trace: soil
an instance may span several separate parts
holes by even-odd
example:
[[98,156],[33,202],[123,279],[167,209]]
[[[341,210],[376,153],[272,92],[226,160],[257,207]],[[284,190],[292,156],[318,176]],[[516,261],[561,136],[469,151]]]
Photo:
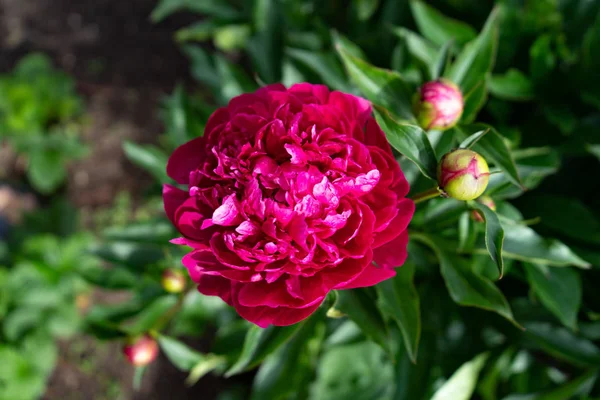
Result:
[[[83,223],[88,227],[96,211],[110,207],[118,193],[127,190],[135,201],[152,180],[144,173],[132,166],[124,156],[121,147],[124,139],[146,144],[156,142],[163,129],[158,117],[159,101],[180,82],[191,84],[187,61],[173,41],[174,30],[196,20],[197,16],[181,13],[155,25],[148,19],[156,0],[0,0],[0,72],[10,71],[19,59],[30,52],[41,51],[51,56],[57,66],[76,78],[78,90],[85,97],[88,120],[82,136],[91,151],[88,157],[71,165],[66,190],[71,202],[90,218]],[[44,399],[87,400],[101,399],[122,400],[148,400],[200,398],[215,399],[223,382],[208,375],[192,388],[185,388],[185,376],[161,356],[147,371],[140,392],[134,393],[132,389],[133,368],[124,361],[118,343],[100,343],[88,337],[82,336],[60,344],[61,350],[58,365],[51,379]],[[102,302],[118,300],[118,295],[98,293],[96,297]]]

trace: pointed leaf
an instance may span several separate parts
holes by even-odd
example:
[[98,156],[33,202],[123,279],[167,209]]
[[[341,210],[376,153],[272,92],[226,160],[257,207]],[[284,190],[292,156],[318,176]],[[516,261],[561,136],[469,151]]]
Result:
[[488,97],[488,93],[487,88],[485,81],[483,79],[478,82],[475,85],[468,93],[464,94],[464,104],[463,113],[460,120],[464,123],[472,123],[475,119],[480,110],[482,109],[486,102]]
[[532,82],[530,81],[528,77],[518,70],[514,69],[509,69],[505,74],[499,75],[491,75],[487,80],[489,91],[495,96],[502,99],[516,101],[525,101],[533,99],[535,95]]
[[377,121],[384,132],[391,146],[416,164],[420,171],[429,179],[436,181],[437,169],[437,161],[435,153],[426,133],[420,127],[401,122],[395,120],[385,108],[375,106],[375,114]]
[[497,265],[499,273],[499,279],[503,277],[504,264],[502,256],[502,250],[504,238],[504,230],[496,213],[487,206],[477,201],[474,201],[469,203],[471,207],[479,211],[479,213],[483,216],[485,223],[485,239],[486,247],[491,258]]
[[336,41],[336,49],[341,58],[351,80],[359,89],[366,98],[375,104],[380,105],[390,110],[402,118],[410,120],[414,118],[412,112],[412,94],[409,87],[399,74],[394,71],[378,68],[361,59],[354,57],[341,41]]
[[550,268],[528,263],[524,263],[528,281],[536,294],[540,299],[543,305],[549,310],[566,326],[573,330],[577,330],[577,317],[582,299],[582,289],[579,275],[575,270],[567,268]]
[[489,16],[481,32],[477,38],[466,44],[445,76],[460,87],[463,93],[468,93],[480,80],[485,78],[486,74],[492,69],[495,58],[498,39],[498,17],[499,11],[496,7]]
[[173,364],[179,369],[184,371],[188,371],[190,370],[205,357],[204,355],[176,339],[161,334],[158,339],[159,345],[163,352],[171,362]]
[[484,353],[478,355],[473,359],[464,364],[436,391],[431,400],[469,400],[473,394],[477,383],[479,374],[485,363],[488,357],[488,354]]
[[299,330],[303,323],[299,323],[294,325],[282,327],[270,326],[264,329],[254,325],[249,328],[246,335],[242,352],[233,366],[226,372],[225,376],[228,377],[256,367],[262,360],[288,341]]
[[437,255],[440,261],[441,272],[451,297],[457,303],[464,306],[472,306],[495,312],[507,319],[517,326],[519,326],[515,321],[510,307],[506,299],[500,290],[488,279],[473,272],[469,265],[461,258],[446,250],[449,246],[442,239],[429,235],[413,233],[410,239],[420,241],[433,249]]
[[398,325],[401,331],[407,351],[414,364],[417,359],[417,352],[419,343],[421,327],[419,296],[413,282],[415,267],[413,263],[406,263],[403,267],[398,269],[395,277],[379,283],[376,287],[378,294],[378,306],[383,313],[394,320]]
[[161,183],[170,181],[166,173],[166,167],[168,156],[163,151],[156,147],[151,145],[139,145],[130,141],[126,141],[122,146],[127,157],[131,162],[149,172],[157,181]]
[[397,27],[392,29],[393,33],[405,42],[410,54],[427,66],[435,65],[439,52],[437,46],[418,34],[402,27]]
[[390,353],[389,337],[386,325],[382,315],[375,305],[375,301],[365,289],[353,289],[351,290],[342,290],[338,292],[338,300],[335,307],[345,314],[360,327],[364,334],[382,347],[386,352]]
[[350,92],[350,86],[347,82],[344,72],[337,58],[329,52],[318,52],[300,49],[287,48],[286,52],[290,57],[298,61],[318,74],[325,84],[334,89],[346,92]]
[[468,42],[476,37],[476,32],[472,27],[465,23],[448,17],[429,5],[422,1],[414,0],[410,2],[412,13],[419,29],[423,35],[433,42],[441,46],[451,39],[460,45]]
[[460,143],[459,148],[464,149],[468,149],[473,146],[476,142],[480,140],[482,136],[489,132],[488,128],[487,130],[482,130],[475,133],[471,135],[465,139]]

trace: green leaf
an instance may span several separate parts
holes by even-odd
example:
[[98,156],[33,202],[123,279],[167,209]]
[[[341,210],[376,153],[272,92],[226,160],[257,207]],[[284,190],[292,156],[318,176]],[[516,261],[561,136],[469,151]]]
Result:
[[347,82],[344,72],[337,58],[329,52],[318,52],[300,49],[287,48],[286,54],[298,61],[318,74],[325,84],[334,89],[346,92],[350,92],[351,90],[350,86]]
[[516,223],[503,223],[505,237],[503,251],[504,257],[540,264],[546,264],[556,266],[567,266],[571,265],[583,268],[589,268],[590,264],[578,256],[567,246],[558,240],[548,239],[544,239],[529,227]]
[[469,400],[473,394],[477,383],[479,374],[485,363],[488,357],[488,354],[484,353],[477,356],[464,364],[436,391],[431,400]]
[[582,290],[579,275],[576,271],[568,268],[550,268],[532,264],[524,263],[528,281],[536,294],[540,299],[543,305],[549,310],[566,326],[573,330],[577,330],[577,317],[582,299]]
[[471,42],[467,43],[450,68],[445,76],[460,87],[463,93],[469,93],[476,85],[480,80],[485,78],[486,74],[493,68],[495,58],[498,39],[498,17],[499,11],[496,7],[489,16],[479,36]]
[[506,299],[500,290],[489,280],[482,276],[475,274],[467,263],[459,257],[451,253],[447,250],[448,246],[440,239],[432,236],[419,233],[412,233],[411,239],[419,241],[425,244],[434,250],[439,259],[441,272],[451,297],[459,305],[476,307],[495,312],[518,326],[513,317],[511,309]]
[[[592,211],[577,199],[555,195],[541,194],[532,195],[523,199],[520,206],[526,214],[540,217],[543,225],[549,228],[554,232],[582,242],[594,245],[600,244],[600,223]],[[568,213],[562,212],[557,212],[557,210],[568,210]]]
[[421,1],[414,0],[410,2],[412,13],[415,19],[416,24],[423,35],[437,45],[444,45],[447,41],[452,39],[460,45],[467,43],[476,37],[476,32],[472,27],[465,23],[448,17],[438,11],[434,8]]
[[382,347],[386,352],[391,353],[388,330],[382,315],[375,305],[375,299],[371,297],[366,289],[354,289],[350,290],[342,290],[338,292],[338,299],[335,308],[347,315],[350,319],[356,323],[366,336]]
[[554,357],[564,360],[574,365],[584,367],[597,367],[600,363],[600,349],[592,342],[578,335],[576,335],[567,329],[562,327],[558,327],[549,323],[541,322],[524,323],[525,331],[525,336],[532,340],[535,345]]
[[191,386],[195,385],[203,376],[212,371],[225,365],[227,360],[226,357],[212,354],[207,354],[196,364],[192,368],[188,376],[185,381],[186,385]]
[[461,121],[465,123],[472,123],[475,119],[479,112],[483,107],[487,101],[488,95],[487,87],[485,81],[486,80],[481,80],[475,84],[475,85],[469,92],[464,95],[464,105],[463,112],[461,117]]
[[492,75],[488,77],[487,82],[489,91],[495,96],[502,99],[516,101],[525,101],[532,100],[535,95],[532,82],[521,71],[514,69],[509,69],[504,75]]
[[147,368],[147,366],[138,366],[140,367],[135,367],[132,386],[135,391],[139,391],[142,387],[143,377]]
[[[503,400],[562,400],[579,398],[578,395],[582,395],[583,392],[592,388],[597,378],[598,373],[598,369],[593,369],[586,372],[582,375],[562,385],[557,388],[539,393],[520,395],[511,395],[502,399]],[[585,397],[585,399],[590,399],[589,397]]]
[[27,171],[28,178],[36,189],[41,192],[47,194],[57,189],[59,185],[63,182],[66,177],[66,172],[63,154],[58,151],[41,148],[33,151],[29,158],[29,163]]
[[504,238],[504,230],[496,213],[485,205],[477,201],[469,202],[470,207],[479,211],[485,221],[485,239],[486,247],[491,258],[498,267],[499,279],[502,278],[504,271],[504,264],[502,256],[502,249]]
[[161,334],[158,338],[158,340],[160,347],[169,360],[179,369],[187,372],[204,359],[204,355],[176,339]]
[[509,180],[517,186],[522,187],[522,185],[517,168],[509,150],[504,140],[493,127],[483,124],[474,124],[470,125],[463,125],[452,128],[457,132],[459,139],[464,140],[473,133],[483,130],[491,130],[486,135],[482,136],[480,140],[473,146],[473,150],[479,153],[485,158],[488,163],[492,162],[504,172]]
[[472,134],[462,141],[459,146],[460,149],[468,149],[471,147],[478,141],[486,134],[489,132],[489,129],[485,129],[487,130],[482,130]]
[[204,127],[205,119],[201,116],[200,108],[191,96],[186,93],[181,85],[177,85],[172,94],[164,99],[162,103],[161,118],[164,124],[171,148],[177,147],[198,136],[202,136]]
[[379,4],[379,0],[353,0],[353,5],[356,10],[358,19],[361,21],[365,21],[372,17],[377,10]]
[[232,19],[238,17],[239,14],[236,10],[226,3],[222,2],[216,2],[212,0],[160,0],[151,15],[151,19],[155,23],[159,22],[175,12],[186,10],[206,15],[218,17],[226,19]]
[[170,180],[166,173],[166,168],[168,157],[163,151],[156,147],[151,145],[142,146],[129,141],[126,141],[123,145],[124,152],[129,160],[136,165],[142,168],[154,176],[158,182],[169,182]]
[[138,222],[122,227],[110,227],[103,231],[104,238],[111,241],[123,241],[154,244],[164,244],[174,237],[174,230],[171,223],[162,219],[146,222]]
[[435,65],[439,55],[440,54],[437,46],[432,43],[418,34],[407,29],[398,27],[392,29],[392,31],[395,35],[404,40],[411,55],[421,61],[424,65],[429,66]]
[[129,334],[133,336],[145,333],[152,329],[162,328],[159,326],[168,313],[177,303],[177,296],[173,295],[166,295],[158,298],[148,305],[141,311],[136,319],[132,324],[128,325],[124,328]]
[[316,379],[311,388],[310,400],[346,400],[350,399],[371,400],[377,400],[390,399],[394,386],[393,365],[385,356],[384,352],[373,342],[363,342],[333,347],[324,353],[317,366]]
[[341,58],[351,80],[360,90],[365,97],[375,104],[380,105],[390,110],[397,115],[404,119],[413,120],[412,107],[412,93],[409,87],[399,74],[394,71],[378,68],[359,58],[353,56],[342,41],[335,41],[336,49]]
[[145,244],[140,244],[125,242],[113,242],[92,247],[91,252],[102,259],[111,262],[136,270],[140,270],[161,260],[164,256],[163,251],[158,247]]
[[323,321],[328,305],[324,303],[297,332],[292,339],[268,357],[257,372],[253,382],[251,400],[257,400],[270,399],[275,400],[288,398],[291,393],[296,393],[297,398],[302,398],[299,393],[304,380],[312,375],[312,370],[321,346],[321,342],[325,333],[325,325]]
[[413,283],[415,268],[414,264],[410,263],[406,263],[403,267],[397,269],[397,273],[395,277],[382,282],[376,286],[378,297],[378,306],[383,313],[397,323],[401,331],[407,351],[413,363],[416,363],[421,328],[420,307],[419,296]]
[[100,321],[90,320],[86,321],[85,328],[85,332],[93,336],[97,339],[102,340],[116,340],[126,338],[128,335],[128,333],[122,329],[116,324],[105,321]]
[[384,132],[391,146],[393,147],[417,165],[422,174],[433,181],[437,181],[437,159],[435,153],[426,133],[418,126],[400,122],[395,120],[386,109],[376,106],[374,111],[377,121]]
[[207,40],[212,36],[214,32],[220,25],[220,24],[212,20],[205,20],[193,24],[189,26],[180,29],[176,31],[175,36],[176,41],[182,43],[188,41],[203,41]]
[[445,42],[436,55],[435,60],[430,66],[430,76],[431,80],[435,80],[439,78],[443,73],[447,67],[448,63],[450,59],[450,51],[453,44],[453,40],[450,40]]
[[284,53],[284,41],[286,33],[285,26],[285,19],[283,14],[282,5],[278,0],[258,0],[254,2],[254,22],[257,34],[248,42],[247,49],[253,61],[259,76],[264,82],[269,83],[277,82],[281,79],[282,73],[282,61]]
[[264,329],[254,325],[250,327],[246,335],[242,351],[239,357],[233,366],[226,372],[225,376],[229,377],[253,368],[259,364],[266,357],[288,341],[300,328],[305,322],[283,327],[271,326]]

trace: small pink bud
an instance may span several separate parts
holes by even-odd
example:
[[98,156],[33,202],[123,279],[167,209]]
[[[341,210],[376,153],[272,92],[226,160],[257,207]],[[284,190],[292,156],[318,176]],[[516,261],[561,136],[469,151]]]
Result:
[[425,83],[421,87],[415,102],[414,109],[419,125],[426,130],[446,130],[454,126],[459,120],[462,114],[464,104],[462,95],[458,87],[450,81],[443,79],[436,80]]
[[176,269],[168,269],[163,272],[161,282],[163,287],[167,292],[172,293],[181,293],[185,289],[186,283],[186,279],[184,275],[180,270]]
[[[496,207],[495,203],[491,197],[487,196],[481,196],[477,201],[485,205],[493,211],[495,211]],[[474,220],[478,222],[483,222],[484,220],[480,213],[476,210],[472,210],[471,215]]]
[[128,361],[133,365],[137,367],[147,365],[153,361],[157,357],[159,348],[157,342],[148,335],[144,335],[144,336],[128,341],[123,348],[123,352]]
[[440,161],[438,167],[438,185],[444,191],[447,196],[460,200],[473,200],[480,196],[485,190],[489,181],[489,169],[487,163],[483,157],[477,153],[473,151],[465,149],[458,149],[444,155]]

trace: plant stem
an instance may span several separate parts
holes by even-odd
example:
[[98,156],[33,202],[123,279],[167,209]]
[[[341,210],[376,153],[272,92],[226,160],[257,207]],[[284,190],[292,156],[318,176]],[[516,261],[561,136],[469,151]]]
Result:
[[412,200],[417,204],[424,201],[437,197],[441,196],[441,192],[437,186],[435,187],[430,189],[426,191],[420,193],[412,197]]

